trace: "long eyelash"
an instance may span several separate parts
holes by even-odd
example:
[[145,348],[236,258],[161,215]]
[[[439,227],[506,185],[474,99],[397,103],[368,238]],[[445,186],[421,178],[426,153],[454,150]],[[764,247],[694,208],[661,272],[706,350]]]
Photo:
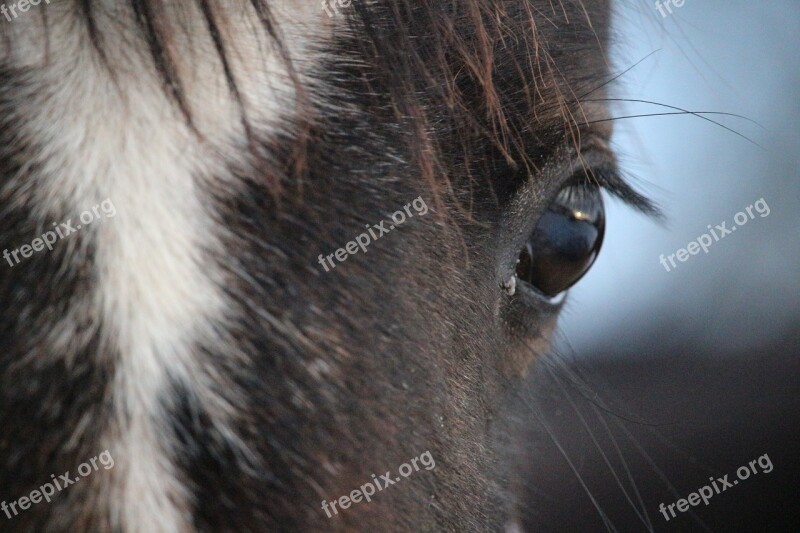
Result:
[[619,171],[609,166],[602,166],[588,169],[587,174],[587,179],[591,182],[598,184],[611,194],[637,210],[659,221],[663,221],[665,218],[663,213],[659,207],[651,200],[637,191],[630,185],[626,181],[622,176]]

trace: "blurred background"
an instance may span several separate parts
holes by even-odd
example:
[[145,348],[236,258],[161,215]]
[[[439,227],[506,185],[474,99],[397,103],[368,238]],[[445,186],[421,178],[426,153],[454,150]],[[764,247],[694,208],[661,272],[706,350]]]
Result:
[[[646,58],[622,77],[613,97],[652,101],[693,111],[735,113],[757,123],[730,116],[704,115],[741,135],[690,114],[616,120],[615,146],[633,183],[661,206],[667,218],[661,226],[611,199],[607,203],[606,243],[594,268],[572,291],[561,322],[554,356],[535,368],[528,398],[523,398],[533,433],[526,438],[533,452],[522,467],[525,478],[532,480],[525,505],[527,531],[799,531],[800,367],[800,92],[800,4],[797,0],[758,2],[689,0],[664,18],[651,1],[619,2],[615,26],[619,37],[612,54],[617,74]],[[667,522],[659,512],[659,503],[670,504],[725,474],[736,480],[736,469],[767,453],[775,470],[754,476]],[[768,217],[759,216],[669,272],[658,262],[725,220],[730,229],[735,215],[762,198],[770,210]],[[656,105],[620,101],[614,116],[675,112]]]

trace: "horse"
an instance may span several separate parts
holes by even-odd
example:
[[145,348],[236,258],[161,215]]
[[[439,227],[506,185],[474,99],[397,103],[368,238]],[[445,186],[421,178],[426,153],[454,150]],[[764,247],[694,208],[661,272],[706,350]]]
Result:
[[623,180],[609,143],[612,122],[606,96],[616,77],[609,66],[611,4],[606,0],[465,0],[461,2],[245,0],[58,0],[14,3],[13,20],[0,20],[2,51],[0,62],[0,238],[5,260],[0,272],[0,523],[13,531],[439,531],[518,530],[506,440],[505,409],[531,363],[545,353],[568,289],[590,268],[601,247],[605,228],[602,189],[649,213],[654,206]]

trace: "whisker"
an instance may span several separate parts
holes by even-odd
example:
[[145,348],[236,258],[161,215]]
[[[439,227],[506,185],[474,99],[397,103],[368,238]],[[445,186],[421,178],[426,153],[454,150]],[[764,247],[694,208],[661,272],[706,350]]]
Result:
[[590,91],[582,95],[578,98],[580,102],[587,96],[597,91],[611,83],[617,80],[621,77],[658,52],[663,49],[656,49],[645,56],[623,71],[601,84]]
[[[676,499],[680,499],[681,495],[670,481],[666,475],[628,429],[618,420],[616,422],[618,426],[626,435],[637,450],[660,479],[667,487],[669,491]],[[688,509],[688,514],[706,531],[713,532],[705,523],[692,509]]]
[[[588,102],[617,101],[649,104],[688,113],[694,113],[690,111],[676,106],[646,100],[622,98],[605,98],[601,99],[588,99],[582,100]],[[698,115],[712,114],[735,117],[745,120],[762,128],[762,130],[766,131],[765,127],[756,121],[745,116],[726,112],[697,112]],[[700,118],[706,118],[701,116]]]
[[662,444],[673,451],[686,457],[690,461],[705,470],[709,474],[723,475],[723,473],[717,468],[711,466],[704,461],[698,459],[695,455],[679,446],[669,438],[662,434],[656,431],[652,428],[648,428],[649,433]]
[[638,502],[640,505],[646,521],[646,524],[651,532],[654,531],[654,528],[645,504],[632,473],[629,468],[624,456],[614,435],[605,419],[596,405],[591,405],[598,419],[602,424],[612,443],[625,471],[627,477],[631,485]]
[[580,411],[561,381],[549,366],[545,365],[545,368],[553,379],[575,412],[584,428],[589,435],[595,447],[600,454],[604,462],[609,469],[614,479],[617,483],[626,499],[642,522],[647,526],[649,531],[653,531],[652,524],[639,511],[616,472],[608,457],[602,448],[584,415]]
[[[616,412],[607,406],[596,392],[592,388],[589,384],[589,379],[580,372],[578,368],[571,366],[567,360],[553,352],[552,358],[561,363],[562,367],[560,367],[568,373],[567,379],[583,397],[587,401],[605,413],[625,422],[647,427],[660,427],[666,424],[653,423],[642,420],[636,420],[625,416]],[[543,359],[542,365],[553,364],[547,359]]]
[[767,152],[766,148],[744,135],[714,120],[701,116],[704,114],[716,115],[725,113],[713,112],[695,112],[687,111],[685,112],[675,112],[653,113],[615,117],[604,119],[600,119],[586,122],[585,125],[632,118],[653,117],[659,116],[682,115],[689,114],[710,122],[738,136]]
[[617,532],[618,531],[601,507],[576,467],[559,440],[554,431],[538,408],[525,401],[527,405],[542,426],[546,431],[549,437],[569,466],[571,470],[576,477],[584,491],[587,495],[603,521],[606,528],[609,531]]
[[[580,369],[571,364],[559,353],[553,352],[552,355],[561,363],[561,367],[567,374],[568,379],[592,406],[597,414],[606,413],[612,416],[615,423],[630,441],[649,466],[666,486],[669,491],[676,499],[681,498],[680,494],[663,471],[655,462],[650,455],[641,445],[636,438],[627,428],[623,422],[631,423],[645,427],[652,433],[657,436],[659,435],[656,429],[667,424],[651,423],[630,419],[613,411],[592,388],[589,383],[588,377],[584,376]],[[618,452],[644,512],[647,516],[648,524],[652,525],[643,500],[634,481],[620,450],[617,442],[603,416],[598,416],[612,440]],[[696,522],[706,531],[713,531],[690,508],[689,513]],[[570,346],[568,340],[564,339],[567,345]]]

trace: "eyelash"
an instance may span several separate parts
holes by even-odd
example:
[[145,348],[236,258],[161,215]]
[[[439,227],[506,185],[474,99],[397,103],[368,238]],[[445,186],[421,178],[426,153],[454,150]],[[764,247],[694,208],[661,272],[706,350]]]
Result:
[[657,205],[651,200],[638,192],[625,180],[617,169],[610,166],[599,166],[588,169],[582,179],[587,183],[595,184],[606,191],[611,195],[621,200],[631,207],[651,217],[658,219],[663,219],[663,215]]

